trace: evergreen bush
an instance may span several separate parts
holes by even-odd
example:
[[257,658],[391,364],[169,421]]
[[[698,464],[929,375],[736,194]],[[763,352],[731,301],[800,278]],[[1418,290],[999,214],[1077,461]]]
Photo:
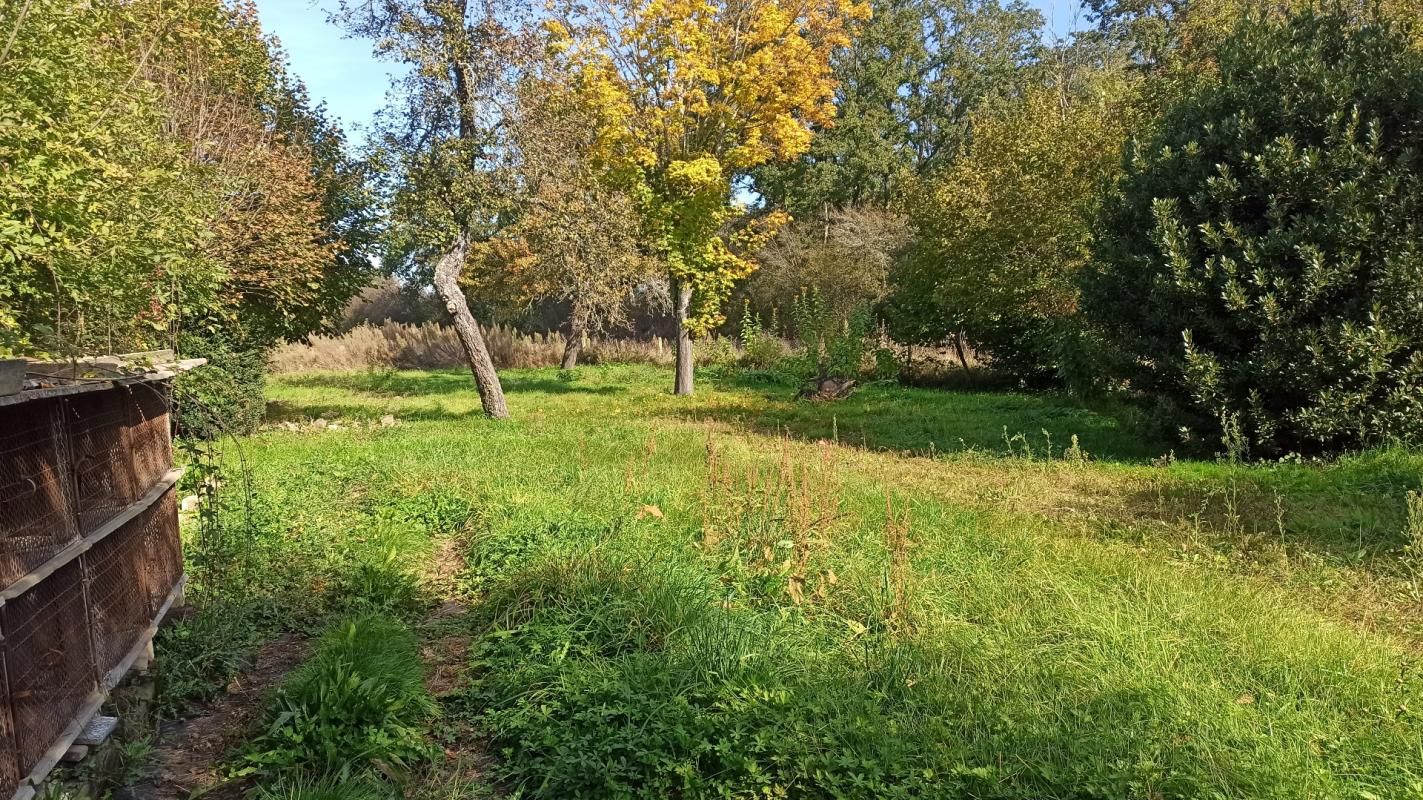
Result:
[[1221,45],[1215,73],[1196,80],[1165,113],[1154,136],[1130,151],[1118,194],[1107,202],[1095,241],[1097,260],[1083,275],[1083,308],[1109,339],[1118,375],[1162,412],[1162,419],[1200,442],[1229,437],[1255,456],[1339,451],[1387,440],[1423,442],[1423,64],[1423,57],[1396,26],[1337,12],[1306,12],[1282,19],[1246,18]]

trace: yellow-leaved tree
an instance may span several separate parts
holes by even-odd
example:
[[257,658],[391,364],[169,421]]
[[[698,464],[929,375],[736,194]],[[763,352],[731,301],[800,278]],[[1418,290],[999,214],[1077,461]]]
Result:
[[747,218],[732,192],[735,180],[757,165],[796,158],[809,148],[812,125],[829,125],[834,117],[831,53],[849,43],[851,26],[868,15],[868,4],[854,0],[595,0],[588,4],[574,0],[562,6],[549,24],[555,50],[567,59],[573,87],[595,113],[599,141],[591,156],[636,198],[649,245],[667,266],[677,329],[675,392],[685,395],[693,392],[692,336],[705,334],[723,320],[721,308],[734,284],[755,270],[750,254],[788,218],[779,211]]

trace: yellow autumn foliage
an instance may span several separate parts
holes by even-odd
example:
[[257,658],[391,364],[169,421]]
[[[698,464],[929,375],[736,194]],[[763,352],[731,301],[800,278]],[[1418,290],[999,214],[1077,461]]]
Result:
[[[584,104],[596,110],[598,144],[592,157],[601,167],[625,181],[640,203],[650,237],[668,266],[670,278],[693,289],[689,327],[702,334],[723,320],[720,308],[735,281],[750,275],[756,264],[745,254],[746,234],[731,235],[722,230],[742,211],[733,201],[733,179],[758,165],[795,158],[809,149],[812,127],[833,124],[836,81],[829,63],[832,51],[849,43],[853,24],[868,17],[869,5],[858,0],[731,0],[608,0],[593,7],[569,4],[545,27],[551,50],[567,59]],[[783,217],[760,220],[754,230],[764,233]]]

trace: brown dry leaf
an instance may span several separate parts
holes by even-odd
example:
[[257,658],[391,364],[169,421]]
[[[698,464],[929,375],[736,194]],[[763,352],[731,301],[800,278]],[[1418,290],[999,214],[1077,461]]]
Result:
[[827,569],[825,572],[825,579],[830,585],[834,585],[838,583],[838,577],[833,570]]
[[659,519],[663,519],[664,515],[660,508],[655,505],[643,505],[637,514],[636,519],[641,520],[649,517]]
[[788,582],[787,591],[794,603],[798,605],[803,604],[804,600],[804,594],[803,590],[804,580],[801,576],[792,576]]

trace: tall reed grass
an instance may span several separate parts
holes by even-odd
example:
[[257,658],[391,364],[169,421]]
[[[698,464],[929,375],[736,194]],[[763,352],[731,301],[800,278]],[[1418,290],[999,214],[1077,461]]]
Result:
[[[463,367],[467,362],[454,329],[437,323],[407,324],[388,321],[380,325],[361,325],[339,335],[313,337],[307,344],[295,343],[282,346],[272,356],[272,370],[277,373],[291,373],[312,370],[401,369],[434,369]],[[533,368],[559,365],[564,345],[562,334],[555,332],[525,334],[511,328],[494,324],[483,329],[496,368]],[[650,340],[592,338],[586,341],[580,359],[581,363],[614,363],[671,364],[674,348],[665,340],[655,337]]]

